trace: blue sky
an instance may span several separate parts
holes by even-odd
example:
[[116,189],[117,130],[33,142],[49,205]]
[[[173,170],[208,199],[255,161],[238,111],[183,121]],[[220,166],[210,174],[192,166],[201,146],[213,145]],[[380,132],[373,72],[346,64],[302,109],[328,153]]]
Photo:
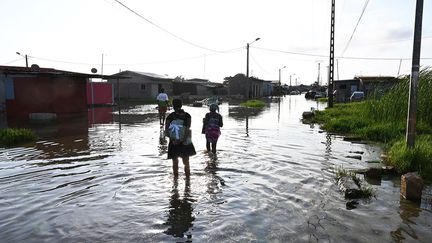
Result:
[[[331,0],[220,0],[216,1],[200,0],[161,0],[153,1],[123,0],[119,1],[142,16],[136,15],[114,0],[2,0],[0,4],[3,38],[0,47],[0,65],[25,65],[25,60],[15,53],[28,54],[30,65],[34,63],[44,67],[89,73],[92,66],[101,71],[103,54],[103,74],[113,74],[121,70],[132,70],[192,78],[206,78],[216,82],[222,82],[224,77],[246,72],[246,43],[251,42],[258,37],[262,38],[250,46],[250,75],[269,80],[278,80],[278,70],[282,68],[282,83],[289,83],[290,75],[293,82],[308,84],[316,81],[320,62],[322,82],[326,84],[329,47],[330,11]],[[342,55],[367,0],[336,0],[336,43],[335,50],[338,61],[335,78],[345,79],[358,75],[386,75],[409,74],[411,69],[411,60],[403,60],[399,71],[400,58],[411,58],[415,8],[415,0],[370,0],[350,44]],[[431,1],[424,1],[422,58],[432,58],[432,24],[432,10]],[[396,60],[374,60],[354,59],[353,58],[393,58]],[[432,59],[423,59],[421,65],[431,65]]]

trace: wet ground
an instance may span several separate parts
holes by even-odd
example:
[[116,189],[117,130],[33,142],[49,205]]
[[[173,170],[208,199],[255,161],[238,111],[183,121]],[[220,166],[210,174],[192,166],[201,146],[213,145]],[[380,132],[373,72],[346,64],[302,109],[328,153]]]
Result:
[[[378,160],[382,152],[379,146],[347,142],[340,137],[320,131],[319,127],[301,124],[301,112],[314,108],[323,109],[325,104],[305,100],[303,96],[287,96],[279,100],[274,98],[263,110],[250,110],[223,103],[220,108],[224,123],[216,157],[205,153],[205,140],[201,132],[202,119],[207,111],[205,107],[184,107],[192,116],[193,141],[198,154],[191,158],[191,178],[186,180],[181,163],[179,179],[172,177],[171,161],[166,159],[167,141],[162,136],[155,107],[151,105],[138,105],[124,109],[119,113],[111,108],[97,108],[90,110],[87,117],[55,125],[40,125],[33,127],[40,137],[36,143],[16,148],[0,148],[0,236],[2,242],[202,242],[372,242],[428,242],[432,235],[432,189],[429,184],[423,191],[423,199],[420,206],[400,198],[400,177],[385,177],[378,181],[370,181],[377,194],[376,198],[360,201],[356,209],[348,210],[344,199],[334,181],[334,167],[341,166],[348,169],[368,167],[368,161]],[[361,154],[361,160],[351,156]]]

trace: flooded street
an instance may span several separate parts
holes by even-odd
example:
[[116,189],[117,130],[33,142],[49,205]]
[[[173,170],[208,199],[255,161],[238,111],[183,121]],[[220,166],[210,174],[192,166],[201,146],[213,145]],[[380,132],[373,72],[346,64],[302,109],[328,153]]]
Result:
[[[333,169],[339,165],[347,169],[368,167],[368,161],[378,160],[383,150],[376,146],[343,141],[342,137],[321,132],[319,127],[302,124],[300,120],[302,112],[313,108],[322,110],[325,104],[318,104],[299,95],[272,100],[263,110],[252,111],[227,103],[220,105],[220,112],[224,119],[224,125],[218,144],[217,158],[205,153],[205,138],[201,133],[202,119],[209,110],[205,107],[182,107],[192,115],[192,139],[198,154],[190,158],[191,170],[190,180],[185,179],[181,161],[178,180],[172,176],[171,160],[167,160],[167,140],[161,136],[157,112],[154,105],[138,105],[121,111],[121,117],[114,108],[96,108],[89,111],[88,117],[57,125],[36,127],[40,140],[26,147],[0,148],[0,234],[2,242],[183,242],[187,241],[204,242],[313,242],[318,241],[331,242],[428,242],[432,235],[432,189],[429,184],[423,191],[423,202],[419,206],[400,198],[400,177],[385,178],[372,184],[378,197],[360,202],[356,209],[346,209],[346,201],[335,183]],[[348,157],[362,153],[361,160]]]

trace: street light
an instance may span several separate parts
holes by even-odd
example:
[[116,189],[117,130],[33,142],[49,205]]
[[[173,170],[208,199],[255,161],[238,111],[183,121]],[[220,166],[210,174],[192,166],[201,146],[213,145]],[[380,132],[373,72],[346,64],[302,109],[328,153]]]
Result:
[[260,38],[256,38],[255,40],[249,43],[247,43],[247,65],[246,69],[247,67],[246,73],[246,77],[249,77],[249,45],[259,40],[260,40]]
[[281,68],[279,68],[279,86],[281,86],[281,69],[283,69],[287,67],[285,66]]
[[292,76],[296,75],[295,74],[295,73],[291,74],[290,75],[290,89],[291,87],[291,80]]
[[21,55],[19,56],[25,57],[26,62],[26,66],[28,69],[28,57],[26,53],[26,55],[22,55],[20,52],[16,52],[16,54]]

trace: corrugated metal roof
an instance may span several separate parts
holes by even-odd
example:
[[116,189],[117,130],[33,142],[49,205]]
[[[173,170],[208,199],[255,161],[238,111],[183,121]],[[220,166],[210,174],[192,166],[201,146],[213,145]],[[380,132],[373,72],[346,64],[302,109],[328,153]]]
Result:
[[0,66],[0,74],[21,75],[42,75],[61,76],[80,77],[93,78],[110,79],[114,78],[123,79],[131,78],[129,77],[117,75],[108,75],[90,74],[74,72],[61,70],[57,70],[52,68],[44,68],[36,67],[38,68],[30,67],[31,68],[16,66]]
[[133,73],[144,76],[152,78],[161,79],[174,79],[166,75],[162,75],[148,72],[132,71],[128,70],[125,71],[123,71],[117,74],[129,73],[127,72],[132,73]]

